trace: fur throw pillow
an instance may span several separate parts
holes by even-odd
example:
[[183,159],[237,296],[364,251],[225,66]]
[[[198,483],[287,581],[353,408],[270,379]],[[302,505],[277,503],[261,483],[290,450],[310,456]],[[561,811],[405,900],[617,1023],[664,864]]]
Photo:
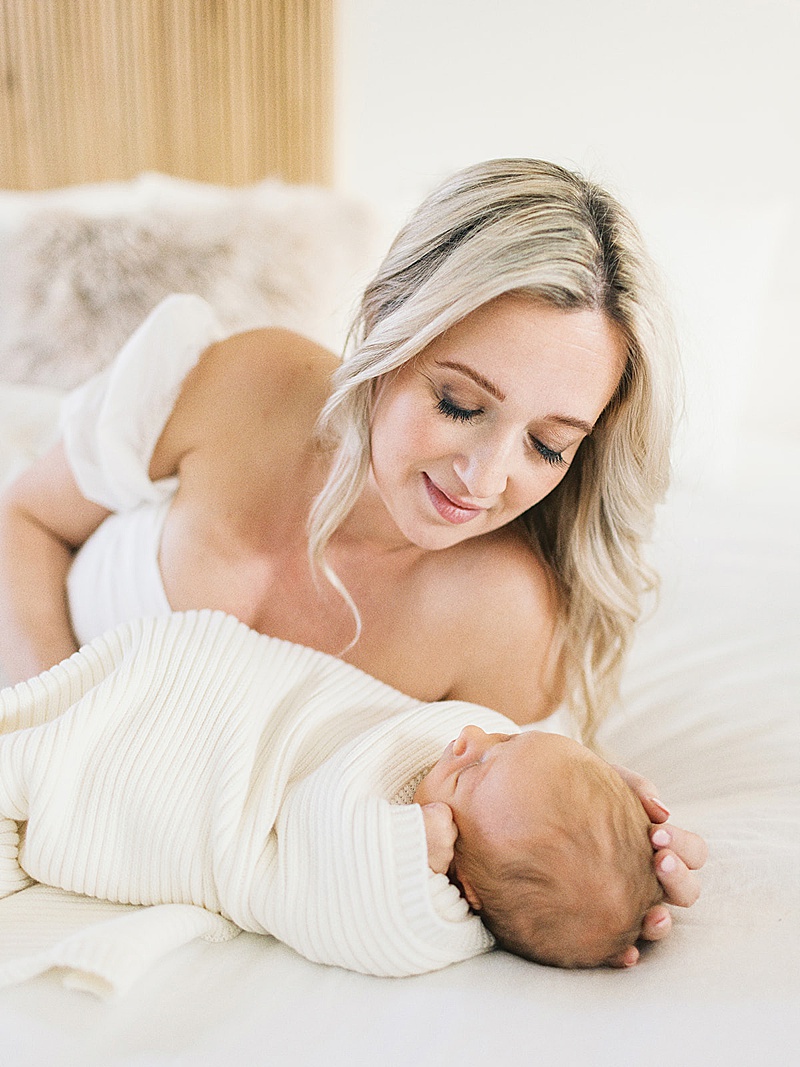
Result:
[[209,301],[231,333],[263,325],[279,325],[294,329],[340,351],[361,287],[376,264],[377,225],[366,209],[328,190],[270,182],[240,190],[230,190],[212,204],[180,206],[175,202],[103,217],[63,208],[50,208],[31,214],[17,231],[0,242],[0,381],[71,388],[107,364],[124,341],[155,305],[171,292],[194,292]]

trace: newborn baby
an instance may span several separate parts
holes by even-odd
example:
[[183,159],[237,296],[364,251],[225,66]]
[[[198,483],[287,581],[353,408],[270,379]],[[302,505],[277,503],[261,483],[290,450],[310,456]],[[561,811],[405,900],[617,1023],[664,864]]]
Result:
[[311,959],[383,976],[422,973],[480,953],[495,942],[532,959],[571,966],[601,963],[635,939],[644,913],[658,896],[644,811],[614,771],[582,747],[559,736],[525,731],[491,710],[455,701],[424,705],[331,656],[256,633],[222,612],[196,611],[131,622],[96,640],[48,672],[0,693],[0,897],[37,882],[110,901],[150,906],[192,905],[223,916],[244,930],[274,935]]
[[649,823],[638,800],[613,768],[580,744],[562,736],[538,731],[488,734],[475,725],[467,725],[417,787],[413,800],[423,806],[430,867],[447,872],[503,948],[538,962],[566,966],[594,966],[608,962],[638,938],[645,912],[661,899],[661,890],[652,870]]

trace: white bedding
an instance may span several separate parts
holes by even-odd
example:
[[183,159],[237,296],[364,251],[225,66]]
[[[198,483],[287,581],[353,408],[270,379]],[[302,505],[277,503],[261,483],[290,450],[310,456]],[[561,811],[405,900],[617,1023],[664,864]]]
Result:
[[[617,758],[653,778],[678,822],[706,834],[711,849],[700,902],[688,912],[674,911],[675,932],[668,942],[648,949],[640,965],[629,971],[564,972],[532,965],[498,952],[425,976],[407,979],[375,979],[307,962],[279,943],[247,933],[226,944],[191,943],[162,960],[123,1000],[107,1003],[63,986],[55,973],[0,992],[0,1063],[18,1066],[75,1064],[120,1067],[225,1067],[231,1064],[506,1064],[547,1062],[568,1065],[795,1065],[800,1063],[800,1036],[796,1022],[800,990],[800,495],[797,452],[787,446],[771,450],[756,478],[722,487],[684,475],[660,516],[653,556],[665,579],[659,609],[641,628],[624,683],[624,708],[607,725],[601,739]],[[52,432],[58,395],[53,391],[0,385],[0,461],[3,473],[38,450]]]
[[[557,1052],[559,1063],[796,1064],[800,1059],[800,1039],[794,1019],[800,991],[800,530],[800,493],[775,497],[774,488],[760,493],[716,494],[676,490],[661,516],[654,554],[665,578],[660,608],[640,631],[625,683],[625,712],[613,717],[602,738],[617,757],[655,779],[677,820],[706,834],[711,848],[700,902],[688,912],[675,912],[675,934],[630,972],[567,973],[540,967],[498,953],[413,980],[372,979],[308,963],[273,940],[246,934],[227,944],[193,943],[162,962],[119,1003],[105,1004],[61,986],[55,974],[0,993],[0,1047],[8,1064],[189,1065],[223,1067],[232,1062],[363,1064],[382,1063],[521,1063]],[[4,387],[0,402],[15,399],[22,452],[26,432],[46,435],[41,402],[26,421],[19,403],[23,391]]]

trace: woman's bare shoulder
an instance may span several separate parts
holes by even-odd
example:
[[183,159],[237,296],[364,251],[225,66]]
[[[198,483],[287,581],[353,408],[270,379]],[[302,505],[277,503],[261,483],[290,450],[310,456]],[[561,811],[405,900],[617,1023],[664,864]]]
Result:
[[269,327],[250,331],[232,336],[210,347],[187,378],[180,400],[186,404],[196,401],[215,409],[219,408],[220,393],[243,404],[268,402],[271,406],[280,407],[289,399],[304,395],[310,389],[327,393],[330,377],[340,362],[334,354],[306,337],[283,328]]
[[259,433],[266,427],[274,426],[276,416],[297,419],[312,425],[329,391],[330,377],[340,362],[333,353],[304,336],[283,328],[267,327],[234,335],[209,347],[184,381],[172,412],[156,447],[151,468],[151,477],[162,477],[177,470],[182,456],[199,448],[218,447],[221,442]]
[[298,371],[310,371],[321,364],[326,367],[329,374],[338,366],[339,360],[332,352],[304,335],[281,327],[265,327],[234,335],[216,344],[209,351],[209,364],[222,363],[224,367],[237,366],[257,372],[260,378],[266,377],[276,386],[290,382]]
[[556,648],[559,601],[556,583],[551,572],[518,528],[510,526],[489,536],[464,543],[463,564],[466,579],[457,629],[463,652],[458,659],[458,672],[447,696],[493,707],[520,723],[540,720],[552,712],[560,701]]

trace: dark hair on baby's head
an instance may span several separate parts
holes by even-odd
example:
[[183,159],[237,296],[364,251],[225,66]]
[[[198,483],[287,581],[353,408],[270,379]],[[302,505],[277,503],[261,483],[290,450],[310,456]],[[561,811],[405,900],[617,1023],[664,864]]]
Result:
[[648,819],[639,800],[613,768],[599,760],[568,761],[551,819],[531,828],[530,846],[524,855],[505,861],[489,843],[456,844],[461,867],[481,901],[481,918],[501,948],[535,962],[570,968],[599,966],[610,962],[639,938],[646,913],[664,897],[654,871]]

